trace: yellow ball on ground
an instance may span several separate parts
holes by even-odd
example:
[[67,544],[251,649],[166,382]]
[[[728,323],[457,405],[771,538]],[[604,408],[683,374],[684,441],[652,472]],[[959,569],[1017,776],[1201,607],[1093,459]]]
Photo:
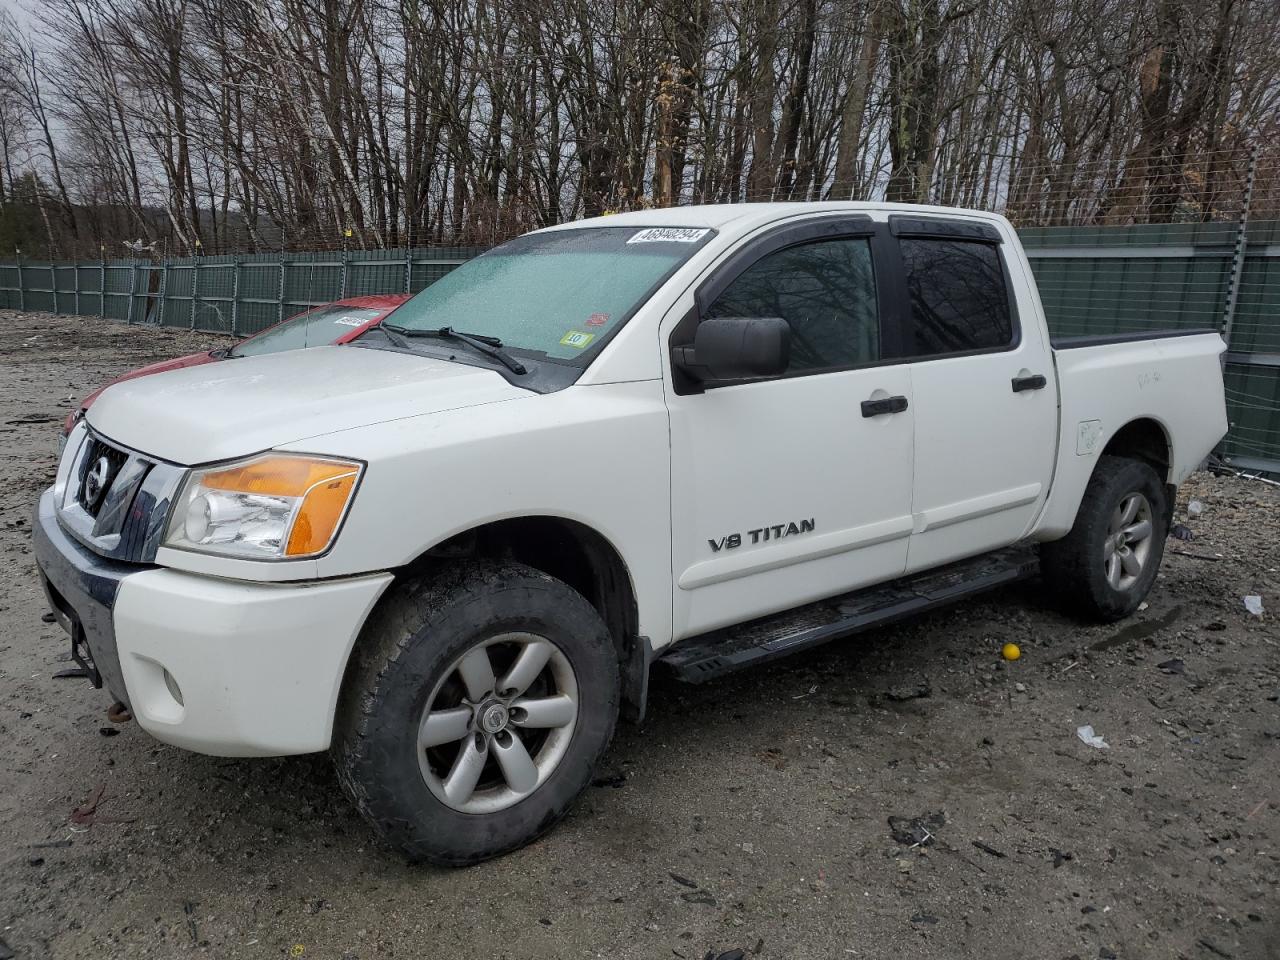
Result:
[[1005,660],[1011,661],[1018,660],[1021,655],[1020,649],[1016,644],[1010,643],[1006,643],[1002,648],[1002,655]]

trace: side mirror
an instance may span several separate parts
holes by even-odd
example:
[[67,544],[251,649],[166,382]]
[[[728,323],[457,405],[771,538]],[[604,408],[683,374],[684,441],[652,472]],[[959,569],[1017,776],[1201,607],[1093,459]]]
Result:
[[789,365],[791,331],[788,323],[780,318],[746,317],[725,317],[702,320],[697,326],[693,345],[673,348],[673,362],[687,375],[698,382],[738,380],[781,375]]

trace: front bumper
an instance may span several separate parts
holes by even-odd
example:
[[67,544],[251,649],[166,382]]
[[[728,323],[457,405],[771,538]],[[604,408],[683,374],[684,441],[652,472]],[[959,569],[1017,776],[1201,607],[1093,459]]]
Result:
[[72,636],[85,641],[104,684],[115,697],[127,703],[141,726],[159,740],[194,751],[219,756],[276,756],[320,751],[329,746],[337,700],[348,657],[368,612],[393,578],[387,573],[338,580],[277,584],[227,580],[141,565],[104,560],[67,536],[57,522],[51,491],[41,497],[32,534],[37,562],[55,617]]

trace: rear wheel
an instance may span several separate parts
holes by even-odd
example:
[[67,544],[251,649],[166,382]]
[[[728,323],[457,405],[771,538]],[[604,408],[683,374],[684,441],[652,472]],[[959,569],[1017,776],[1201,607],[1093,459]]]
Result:
[[565,584],[521,564],[464,564],[433,579],[405,584],[371,616],[342,696],[333,750],[339,776],[351,798],[377,831],[411,857],[448,865],[471,864],[519,848],[556,824],[586,785],[613,732],[619,701],[618,661],[605,625],[589,603]]
[[1072,610],[1106,622],[1120,619],[1134,612],[1149,592],[1157,574],[1167,534],[1167,501],[1164,486],[1155,471],[1145,462],[1106,455],[1100,459],[1084,495],[1075,522],[1067,537],[1042,547],[1042,566],[1046,583]]

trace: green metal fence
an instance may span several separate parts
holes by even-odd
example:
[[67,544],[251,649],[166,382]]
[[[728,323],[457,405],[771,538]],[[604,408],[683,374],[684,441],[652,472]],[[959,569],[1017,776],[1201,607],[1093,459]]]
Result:
[[417,292],[480,251],[475,248],[426,248],[409,250],[343,251],[312,253],[277,253],[150,260],[109,260],[72,264],[19,260],[0,263],[0,307],[99,317],[127,322],[227,333],[239,336],[250,335],[310,307],[346,297],[399,292]]
[[[1051,333],[1068,336],[1172,329],[1211,328],[1223,331],[1229,342],[1225,375],[1231,430],[1219,453],[1239,468],[1280,473],[1280,222],[1254,222],[1246,225],[1225,222],[1111,227],[1027,228],[1019,231],[1038,282]],[[0,307],[92,316],[135,323],[248,335],[314,305],[350,296],[418,291],[479,252],[479,248],[424,248],[408,250],[277,253],[176,259],[55,263],[18,260],[0,263]]]
[[1224,375],[1231,432],[1218,451],[1225,461],[1242,469],[1280,473],[1280,221],[1252,221],[1243,228],[1237,223],[1205,223],[1086,228],[1026,228],[1019,232],[1032,265],[1051,332],[1063,336],[1177,329],[1206,328],[1222,330],[1228,342]]

